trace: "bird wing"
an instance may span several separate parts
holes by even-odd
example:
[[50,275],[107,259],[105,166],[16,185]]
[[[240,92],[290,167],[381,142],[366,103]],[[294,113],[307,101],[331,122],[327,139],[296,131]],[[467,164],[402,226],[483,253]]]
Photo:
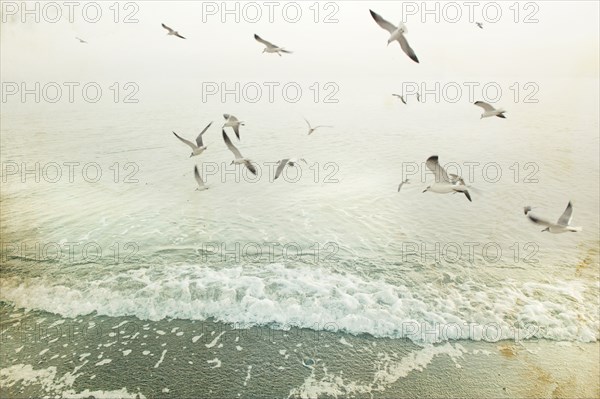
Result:
[[444,169],[439,165],[438,156],[432,156],[426,160],[426,165],[435,175],[435,179],[437,183],[443,181],[449,183],[450,181],[449,177]]
[[259,36],[256,34],[254,34],[254,36],[255,40],[261,43],[270,48],[278,48],[275,45],[263,39]]
[[384,29],[391,33],[395,32],[397,28],[396,26],[382,18],[380,15],[371,10],[369,10],[370,13],[372,17],[379,26]]
[[278,51],[289,54],[293,53],[293,52],[288,50],[282,49],[281,49]]
[[238,120],[235,116],[228,114],[223,114],[224,118],[228,121],[233,122],[237,122]]
[[419,63],[419,61],[414,51],[410,46],[402,33],[398,39],[398,41],[402,49],[414,62]]
[[174,30],[167,26],[163,23],[161,24],[163,28],[169,31],[169,33],[175,32],[174,31]]
[[285,159],[281,160],[276,171],[276,173],[274,179],[276,179],[278,178],[285,167],[289,160],[290,159]]
[[459,176],[455,174],[450,174],[451,182],[455,184],[465,185],[465,183],[461,176]]
[[233,145],[231,141],[223,129],[222,132],[223,138],[225,142],[225,143],[229,149],[234,155],[236,159],[240,158],[244,158],[243,157],[238,149]]
[[487,103],[482,101],[477,101],[473,104],[482,108],[486,111],[494,111],[495,109],[494,107]]
[[312,130],[312,126],[311,126],[309,121],[305,118],[303,118],[307,124],[310,130],[311,128]]
[[198,136],[197,135],[196,142],[198,147],[202,147],[203,145],[202,136],[208,129],[212,124],[214,122],[210,122],[201,132]]
[[232,127],[239,141],[240,139],[239,124],[237,124],[233,126]]
[[250,170],[251,174],[252,172],[255,176],[257,173],[256,169],[249,160],[245,160],[244,162],[245,166]]
[[192,142],[181,137],[176,133],[174,131],[173,133],[178,139],[192,148],[192,150],[196,150],[197,148],[197,146],[192,143]]
[[197,165],[195,165],[194,168],[194,175],[195,179],[199,186],[200,187],[204,187],[204,182],[199,173]]
[[180,34],[176,32],[175,35],[175,36],[183,39],[187,39],[181,35]]
[[571,222],[572,218],[572,214],[573,210],[572,204],[569,200],[569,202],[564,212],[558,220],[557,224],[560,225],[564,226],[568,226]]
[[537,224],[543,225],[544,226],[549,227],[553,226],[553,223],[551,223],[543,219],[541,219],[537,217],[530,213],[528,213],[527,216],[531,221]]

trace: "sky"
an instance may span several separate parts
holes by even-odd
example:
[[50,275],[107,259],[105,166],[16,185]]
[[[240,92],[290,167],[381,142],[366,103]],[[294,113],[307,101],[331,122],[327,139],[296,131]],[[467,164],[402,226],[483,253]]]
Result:
[[[157,80],[168,75],[170,79],[195,80],[226,79],[298,79],[319,77],[323,79],[359,78],[442,79],[499,79],[517,76],[526,79],[599,77],[599,3],[595,1],[550,1],[517,3],[520,12],[515,23],[515,2],[476,2],[472,20],[484,22],[484,30],[479,29],[470,20],[465,2],[426,2],[428,10],[438,8],[438,13],[424,14],[423,2],[365,2],[357,1],[319,2],[273,2],[272,8],[265,2],[178,2],[170,1],[120,2],[116,8],[112,2],[78,3],[69,22],[69,7],[58,1],[61,17],[53,24],[57,11],[43,2],[38,4],[40,21],[35,21],[35,14],[22,15],[22,2],[2,1],[1,64],[3,81],[34,80]],[[422,62],[415,64],[402,53],[397,43],[387,44],[388,34],[372,20],[368,9],[372,9],[394,24],[405,18],[408,30],[407,39]],[[254,33],[295,53],[283,57],[262,53],[262,45],[253,39]],[[161,23],[171,26],[188,39],[184,40],[166,35]],[[456,24],[445,20],[444,15],[452,19],[457,8],[463,15]],[[92,23],[97,3],[101,6],[102,14],[98,22]],[[497,23],[492,22],[497,4],[502,13]],[[415,15],[404,15],[408,7],[417,7]],[[292,22],[299,7],[302,13],[297,22]],[[88,44],[78,43],[76,36],[88,40]],[[225,8],[238,11],[224,15]],[[273,21],[269,22],[269,10],[273,10]],[[538,22],[524,23],[527,17]],[[27,7],[34,8],[36,2],[29,2]],[[126,17],[137,22],[125,23]]]

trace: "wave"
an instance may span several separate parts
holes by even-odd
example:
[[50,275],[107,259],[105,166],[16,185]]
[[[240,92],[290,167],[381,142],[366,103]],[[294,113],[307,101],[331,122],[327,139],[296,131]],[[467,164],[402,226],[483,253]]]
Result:
[[371,335],[376,337],[407,338],[415,342],[434,343],[462,339],[485,341],[540,339],[592,342],[598,339],[599,323],[597,305],[584,298],[585,286],[581,281],[566,281],[554,284],[508,280],[495,288],[478,281],[391,284],[383,279],[370,280],[362,276],[305,266],[291,267],[276,263],[263,266],[213,268],[188,265],[151,267],[84,275],[69,279],[54,279],[50,276],[29,278],[7,277],[0,280],[0,297],[18,307],[41,310],[72,318],[93,313],[109,316],[134,316],[140,319],[155,321],[170,318],[197,320],[212,319],[245,328],[260,325],[287,330],[293,327]]

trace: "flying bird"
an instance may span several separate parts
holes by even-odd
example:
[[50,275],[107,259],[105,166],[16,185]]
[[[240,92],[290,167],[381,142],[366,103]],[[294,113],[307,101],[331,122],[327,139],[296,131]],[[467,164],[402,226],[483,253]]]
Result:
[[196,181],[198,185],[198,188],[196,188],[197,191],[201,191],[209,189],[208,188],[205,184],[199,173],[197,165],[195,165],[194,168],[194,176]]
[[480,22],[476,22],[476,25],[481,29],[483,29],[483,24]]
[[473,104],[482,108],[483,108],[484,112],[479,119],[496,116],[505,119],[504,113],[508,112],[502,109],[497,109],[485,102],[481,101],[477,101]]
[[527,215],[533,208],[530,206],[525,206],[524,209],[524,214]]
[[391,94],[394,96],[398,98],[405,104],[407,104],[407,103],[402,95],[396,94]]
[[173,35],[180,38],[185,39],[187,39],[181,35],[176,31],[162,23],[162,27],[168,31],[167,35]]
[[401,189],[404,184],[410,184],[409,181],[409,179],[405,179],[404,181],[399,184],[398,188],[398,192],[400,192]]
[[223,138],[226,144],[230,151],[234,154],[235,158],[230,164],[244,164],[249,170],[252,174],[256,175],[256,168],[254,167],[249,159],[243,157],[239,150],[234,146],[229,138],[223,128],[222,132]]
[[254,36],[255,40],[265,45],[265,49],[263,49],[263,53],[267,52],[268,53],[277,53],[280,57],[282,53],[290,54],[293,52],[291,51],[286,50],[283,48],[275,45],[263,39],[255,33]]
[[239,128],[240,126],[244,126],[244,122],[243,121],[239,121],[235,116],[228,114],[223,114],[224,120],[225,118],[225,124],[221,127],[232,127],[239,141],[240,135]]
[[382,28],[386,30],[390,33],[390,37],[388,39],[388,45],[394,41],[398,41],[402,49],[414,62],[419,63],[419,61],[414,51],[410,46],[407,41],[404,35],[407,33],[407,28],[401,21],[398,27],[389,22],[384,19],[378,14],[371,10],[369,10],[371,15],[377,24]]
[[571,226],[572,217],[573,209],[572,203],[569,201],[568,205],[563,213],[556,223],[552,223],[545,220],[539,218],[528,212],[527,215],[530,220],[535,223],[547,227],[541,232],[545,232],[547,231],[554,234],[558,234],[568,232],[579,232],[583,230],[582,227],[577,227]]
[[299,160],[295,158],[290,158],[292,159],[284,159],[280,160],[277,168],[276,171],[274,179],[275,180],[280,176],[284,168],[288,165],[292,167],[295,167],[297,162],[299,161],[303,161],[306,165],[307,161],[301,158]]
[[312,134],[313,132],[319,128],[333,128],[333,126],[325,125],[318,125],[314,127],[312,127],[309,121],[305,118],[303,118],[307,124],[309,129],[308,131],[308,135]]
[[196,156],[202,154],[208,147],[203,145],[202,136],[212,124],[213,122],[208,124],[196,138],[196,144],[192,143],[192,142],[181,137],[178,134],[174,132],[173,133],[178,139],[187,145],[192,149],[192,154],[191,152],[190,157]]
[[420,98],[420,94],[418,91],[416,94],[417,101],[420,102],[421,96]]
[[459,192],[464,193],[468,200],[472,202],[467,186],[464,184],[464,180],[459,176],[453,174],[449,175],[439,163],[437,155],[427,158],[426,165],[435,175],[435,183],[432,185],[427,187],[423,192],[424,193],[428,191],[441,194],[454,193]]
[[88,42],[78,37],[75,37],[76,39],[77,40],[81,43],[88,43]]

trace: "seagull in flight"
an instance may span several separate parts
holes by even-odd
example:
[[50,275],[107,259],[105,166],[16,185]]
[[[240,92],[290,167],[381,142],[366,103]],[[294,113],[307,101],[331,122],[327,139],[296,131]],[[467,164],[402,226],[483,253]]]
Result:
[[396,94],[391,94],[394,96],[398,98],[405,104],[407,104],[407,103],[402,95]]
[[483,24],[480,22],[476,22],[476,25],[481,29],[483,29]]
[[502,109],[495,109],[494,107],[487,103],[482,101],[477,101],[473,104],[480,107],[484,109],[484,113],[482,114],[480,119],[490,117],[497,116],[497,117],[505,119],[504,113],[508,112]]
[[423,192],[424,193],[428,191],[441,194],[454,193],[459,192],[464,193],[468,200],[472,202],[467,186],[464,184],[464,180],[459,176],[453,174],[449,175],[439,163],[437,154],[428,158],[425,165],[435,174],[435,183],[432,185],[427,187]]
[[267,52],[268,53],[277,53],[280,57],[282,53],[290,54],[293,52],[291,51],[286,50],[283,48],[275,45],[263,39],[255,33],[254,36],[255,40],[261,43],[266,46],[264,50],[263,48],[263,53]]
[[181,35],[176,31],[162,23],[162,27],[168,31],[167,35],[173,35],[180,38],[185,39],[187,39]]
[[524,209],[524,214],[526,215],[534,208],[530,206],[529,206],[525,206]]
[[294,158],[289,158],[291,159],[284,159],[280,160],[277,168],[276,171],[274,179],[275,180],[280,176],[284,168],[288,165],[292,167],[295,167],[298,162],[302,161],[306,164],[307,164],[306,160],[302,158],[298,159]]
[[223,114],[224,120],[225,118],[225,124],[221,127],[232,127],[239,141],[240,135],[239,128],[240,126],[244,126],[244,122],[243,121],[239,121],[235,116],[228,114]]
[[76,39],[77,40],[81,43],[88,43],[88,42],[78,37],[75,37]]
[[305,118],[303,118],[307,124],[309,129],[308,131],[308,135],[312,134],[316,129],[321,128],[333,128],[333,126],[325,125],[318,125],[314,127],[312,127],[309,121]]
[[244,164],[249,170],[252,174],[256,175],[256,168],[254,167],[249,159],[243,157],[239,150],[234,146],[229,138],[223,128],[222,132],[223,138],[226,144],[230,151],[234,154],[235,158],[230,164]]
[[202,136],[208,129],[212,125],[213,121],[206,126],[196,138],[196,144],[192,143],[192,142],[181,137],[177,133],[173,132],[173,133],[178,139],[187,145],[192,149],[192,154],[191,152],[190,157],[196,156],[202,154],[208,147],[203,145]]
[[528,212],[527,215],[530,220],[535,223],[546,227],[542,232],[547,231],[554,234],[558,234],[568,232],[579,232],[583,230],[582,227],[577,227],[571,226],[573,207],[571,201],[569,201],[568,205],[563,213],[556,223],[552,223],[545,220],[539,218]]
[[410,46],[407,41],[404,35],[407,33],[407,28],[401,21],[398,27],[389,22],[384,19],[378,14],[371,10],[369,10],[371,15],[377,24],[382,28],[386,30],[390,33],[390,37],[388,39],[388,45],[394,41],[398,41],[402,49],[414,62],[419,63],[419,61],[414,51]]
[[208,188],[205,184],[199,173],[197,165],[195,165],[194,168],[194,176],[196,181],[198,185],[198,188],[196,188],[197,191],[201,191],[209,189]]
[[401,189],[404,184],[410,184],[409,181],[409,179],[405,179],[404,181],[399,184],[398,188],[398,192],[400,192]]

